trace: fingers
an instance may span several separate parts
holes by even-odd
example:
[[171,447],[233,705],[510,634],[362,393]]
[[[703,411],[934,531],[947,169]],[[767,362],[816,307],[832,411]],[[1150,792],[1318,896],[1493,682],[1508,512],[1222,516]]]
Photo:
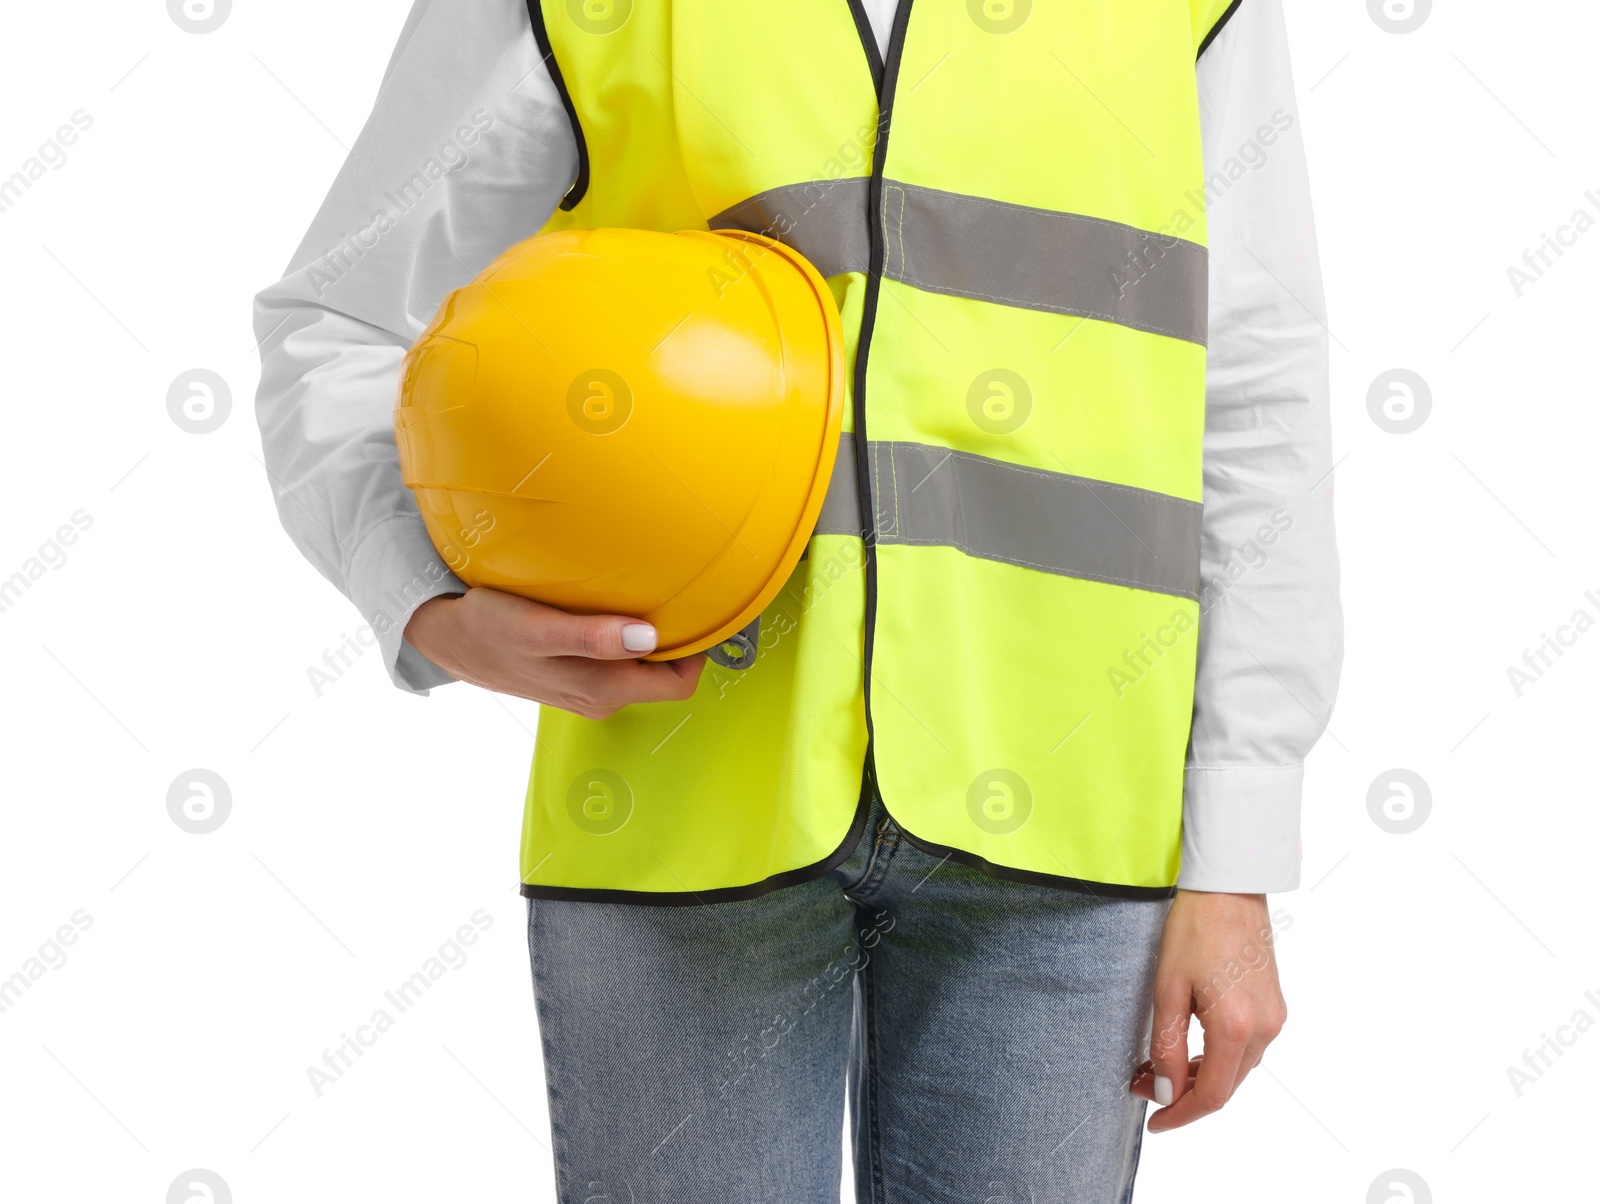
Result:
[[645,655],[657,648],[657,633],[649,623],[619,615],[576,615],[523,597],[486,588],[476,588],[464,596],[472,612],[469,623],[481,637],[512,644],[542,656],[579,656],[596,660],[627,660]]
[[708,659],[705,654],[700,653],[661,663],[665,667],[670,669],[692,685],[697,685]]
[[1249,1039],[1241,1031],[1230,1029],[1224,1034],[1219,1024],[1217,1033],[1207,1029],[1204,1050],[1191,1089],[1172,1105],[1157,1112],[1150,1120],[1150,1132],[1162,1132],[1185,1125],[1221,1109],[1231,1097]]
[[[1179,890],[1167,916],[1157,965],[1150,1063],[1135,1076],[1132,1093],[1165,1106],[1150,1118],[1149,1131],[1160,1132],[1183,1126],[1224,1106],[1282,1028],[1285,1010],[1272,951],[1272,930],[1264,896]],[[1191,1008],[1204,1029],[1204,1052],[1197,1064],[1183,1065],[1186,1029]]]
[[1250,1072],[1260,1065],[1264,1057],[1268,1041],[1259,1038],[1252,1041],[1246,1049],[1237,1070],[1232,1090],[1235,1094]]
[[[1146,1061],[1139,1067],[1134,1080],[1129,1089],[1131,1094],[1151,1102],[1160,1102],[1156,1099],[1154,1066],[1150,1061]],[[1184,1091],[1192,1090],[1201,1059],[1197,1057],[1189,1061],[1182,1077]]]
[[634,661],[598,661],[572,657],[548,662],[546,688],[553,696],[540,699],[589,719],[605,719],[631,704],[658,702],[685,701],[695,694],[705,662],[703,655],[676,661],[653,663]]
[[695,695],[706,657],[697,655],[668,662],[644,662],[638,659],[657,648],[658,634],[650,624],[621,615],[577,616],[520,596],[476,587],[446,610],[434,606],[426,633],[414,622],[428,646],[418,648],[460,679],[596,719],[607,718],[625,706],[636,703],[683,701]]
[[[1237,998],[1214,1007],[1200,1017],[1205,1034],[1204,1051],[1187,1092],[1151,1117],[1149,1131],[1160,1132],[1183,1126],[1223,1108],[1250,1072],[1261,1062],[1268,1046],[1280,1032],[1286,1016],[1281,997],[1274,995],[1266,999]],[[1151,1098],[1161,1102],[1152,1082]]]
[[638,620],[619,616],[582,616],[544,607],[546,614],[539,616],[535,647],[541,653],[553,656],[563,655],[610,661],[638,659],[657,648],[657,634],[654,627]]
[[1182,1097],[1187,1085],[1188,1053],[1188,1032],[1192,1000],[1190,983],[1181,974],[1158,974],[1154,994],[1150,1058],[1152,1069],[1152,1101],[1164,1106],[1172,1104]]
[[1235,1092],[1250,1072],[1262,1063],[1267,1048],[1280,1034],[1287,1018],[1287,1011],[1280,995],[1262,1004],[1262,1011],[1255,1019],[1254,1031],[1240,1064],[1234,1085]]

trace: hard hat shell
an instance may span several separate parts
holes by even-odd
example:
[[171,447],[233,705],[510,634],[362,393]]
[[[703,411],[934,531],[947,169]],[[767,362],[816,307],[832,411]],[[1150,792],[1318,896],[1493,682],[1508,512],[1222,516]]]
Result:
[[844,407],[844,342],[837,308],[827,283],[798,252],[759,235],[736,231],[661,233],[624,228],[549,232],[511,247],[471,283],[452,293],[405,358],[394,425],[402,472],[442,559],[468,584],[512,592],[575,613],[612,613],[640,618],[658,629],[657,661],[714,648],[749,624],[782,588],[812,534],[833,469]]

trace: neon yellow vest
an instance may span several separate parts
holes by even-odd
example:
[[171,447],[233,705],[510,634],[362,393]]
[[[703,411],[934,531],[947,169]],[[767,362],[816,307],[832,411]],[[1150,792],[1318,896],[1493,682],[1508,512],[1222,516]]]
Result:
[[740,672],[709,665],[691,701],[630,707],[602,722],[547,708],[541,714],[521,847],[525,895],[691,903],[748,896],[821,874],[848,855],[864,821],[869,782],[912,842],[1006,876],[1135,897],[1167,895],[1176,879],[1197,638],[1207,290],[1202,152],[1193,61],[1230,11],[1227,0],[903,0],[885,63],[859,5],[846,0],[529,0],[530,13],[584,150],[578,180],[548,227],[748,228],[796,245],[829,279],[848,334],[852,381],[838,468],[809,552],[764,618],[756,663]]

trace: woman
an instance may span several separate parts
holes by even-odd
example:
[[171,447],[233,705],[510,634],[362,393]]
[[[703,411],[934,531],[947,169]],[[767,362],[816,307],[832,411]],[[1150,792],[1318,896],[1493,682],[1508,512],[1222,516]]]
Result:
[[[841,1109],[849,1099],[859,1199],[1113,1201],[1130,1199],[1146,1104],[1157,1133],[1224,1106],[1284,1023],[1265,894],[1297,885],[1301,763],[1329,716],[1340,656],[1321,289],[1279,0],[792,1],[777,7],[722,0],[418,0],[367,126],[285,278],[257,299],[265,369],[258,410],[285,527],[373,624],[395,684],[415,692],[456,679],[544,703],[528,805],[522,876],[561,1200],[820,1201],[839,1197]],[[744,676],[690,659],[645,663],[656,632],[629,616],[578,616],[460,582],[438,556],[399,475],[389,418],[399,360],[443,298],[509,246],[542,228],[750,228],[793,244],[831,279],[853,364],[843,524],[821,525]],[[1205,1032],[1203,1057],[1187,1057],[1191,1015]]]

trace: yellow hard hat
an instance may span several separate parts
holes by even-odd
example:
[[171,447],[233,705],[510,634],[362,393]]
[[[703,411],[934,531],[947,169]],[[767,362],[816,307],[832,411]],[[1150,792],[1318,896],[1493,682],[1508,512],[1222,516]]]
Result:
[[748,664],[756,649],[747,631],[787,580],[813,531],[834,465],[843,410],[844,344],[836,305],[825,281],[799,253],[763,236],[737,231],[660,233],[625,228],[546,233],[511,247],[470,284],[451,294],[405,359],[394,425],[402,472],[442,558],[466,583],[511,592],[575,613],[613,613],[645,620],[658,629],[657,661],[710,650],[727,664]]

